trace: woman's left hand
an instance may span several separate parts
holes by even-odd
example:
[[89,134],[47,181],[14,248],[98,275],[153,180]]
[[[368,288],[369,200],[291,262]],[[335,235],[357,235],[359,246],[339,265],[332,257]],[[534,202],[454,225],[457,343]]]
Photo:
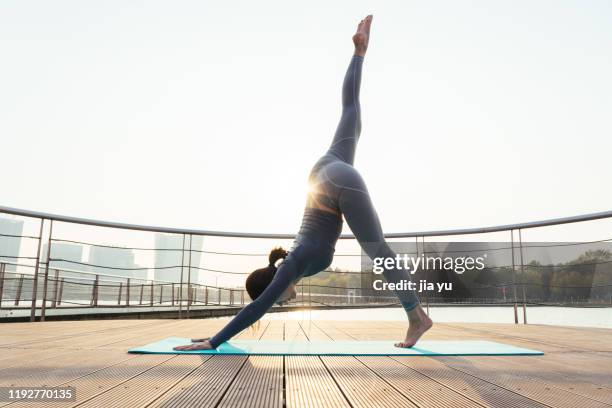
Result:
[[187,345],[174,347],[173,350],[178,351],[182,351],[203,350],[212,350],[213,348],[209,341],[207,340],[203,342],[194,343],[189,345]]

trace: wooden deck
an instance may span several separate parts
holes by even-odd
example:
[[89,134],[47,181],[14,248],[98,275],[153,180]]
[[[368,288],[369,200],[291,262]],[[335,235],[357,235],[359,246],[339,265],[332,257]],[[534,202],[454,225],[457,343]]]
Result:
[[[0,324],[0,386],[74,386],[78,401],[69,403],[47,402],[0,402],[0,406],[21,407],[282,407],[511,407],[612,407],[612,330],[528,325],[481,324],[437,324],[427,335],[427,339],[484,339],[543,350],[545,356],[483,357],[348,357],[253,356],[129,355],[126,349],[170,336],[199,336],[213,334],[227,320],[125,320]],[[262,321],[259,329],[242,333],[241,338],[299,340],[374,339],[400,339],[406,329],[404,324],[392,322],[273,321]]]

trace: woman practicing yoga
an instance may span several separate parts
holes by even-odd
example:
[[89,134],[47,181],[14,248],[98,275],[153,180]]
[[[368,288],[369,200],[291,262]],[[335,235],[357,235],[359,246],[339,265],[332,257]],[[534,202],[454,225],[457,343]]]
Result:
[[[315,164],[309,176],[310,189],[301,227],[292,248],[288,253],[278,247],[270,252],[269,267],[256,270],[248,276],[245,287],[253,301],[242,309],[225,327],[212,338],[192,339],[193,344],[175,347],[175,350],[187,350],[210,349],[217,347],[260,319],[274,303],[281,303],[296,297],[295,285],[301,278],[313,275],[327,268],[332,261],[336,243],[341,233],[343,216],[363,249],[370,258],[381,257],[395,258],[395,254],[385,241],[379,219],[370,199],[365,183],[353,165],[356,147],[361,129],[359,94],[362,66],[368,43],[372,18],[371,14],[359,23],[357,31],[353,38],[355,50],[344,79],[342,91],[342,115],[330,148]],[[412,347],[432,325],[432,321],[424,312],[414,291],[397,289],[395,292],[408,315],[409,325],[404,341],[394,344],[398,347]],[[410,279],[410,273],[401,269],[386,269],[383,273],[387,282],[397,282]],[[274,262],[285,257],[277,269]]]

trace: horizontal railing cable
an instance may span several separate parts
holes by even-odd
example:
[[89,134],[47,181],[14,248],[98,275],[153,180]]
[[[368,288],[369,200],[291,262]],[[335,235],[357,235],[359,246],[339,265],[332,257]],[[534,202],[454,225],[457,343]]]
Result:
[[0,237],[17,238],[36,239],[36,240],[40,238],[35,236],[21,235],[5,234],[1,234],[0,232]]

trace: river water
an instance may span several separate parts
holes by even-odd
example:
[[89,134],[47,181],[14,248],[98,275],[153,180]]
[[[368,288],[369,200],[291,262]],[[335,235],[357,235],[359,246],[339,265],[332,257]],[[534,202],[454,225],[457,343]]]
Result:
[[[527,320],[529,324],[539,324],[563,326],[593,327],[600,328],[612,328],[612,308],[583,308],[561,307],[539,307],[527,307]],[[318,310],[277,313],[269,313],[263,319],[278,320],[338,320],[347,321],[351,320],[382,321],[406,321],[405,312],[400,308],[373,308],[367,309]],[[460,307],[430,307],[430,317],[436,322],[481,323],[514,323],[513,307],[477,307],[464,306]],[[518,307],[519,322],[522,323],[523,313],[522,308]]]

